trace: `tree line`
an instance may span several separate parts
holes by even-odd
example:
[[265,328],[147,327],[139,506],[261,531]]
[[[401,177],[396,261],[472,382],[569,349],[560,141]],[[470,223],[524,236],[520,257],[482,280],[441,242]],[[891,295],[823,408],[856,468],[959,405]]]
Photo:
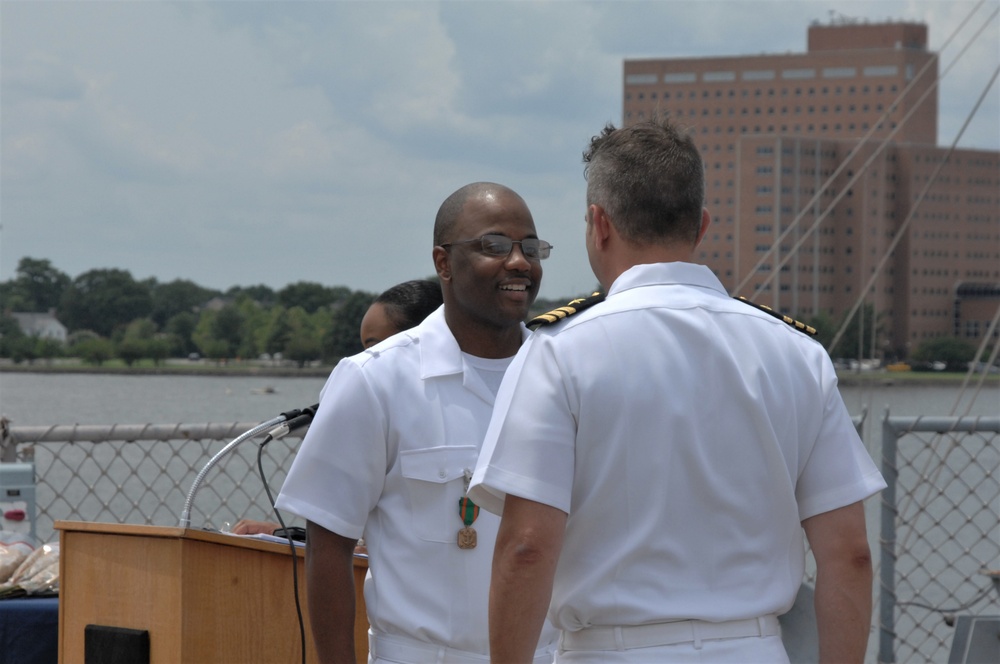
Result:
[[[311,282],[297,282],[276,290],[267,286],[233,287],[225,291],[207,288],[183,278],[164,283],[152,278],[137,281],[126,269],[92,269],[72,279],[45,259],[21,258],[13,278],[0,284],[0,356],[22,361],[70,355],[98,365],[115,357],[130,365],[143,358],[158,362],[170,357],[188,357],[194,354],[221,361],[278,354],[301,365],[317,360],[329,362],[361,350],[358,334],[360,321],[376,294],[340,286],[331,287]],[[68,330],[66,345],[50,339],[27,337],[10,313],[52,313]]]
[[[315,360],[329,364],[362,350],[358,335],[361,320],[376,294],[360,290],[303,281],[275,290],[265,285],[235,286],[225,291],[207,288],[183,278],[161,284],[156,278],[137,280],[126,270],[104,268],[90,270],[74,278],[56,268],[49,260],[25,257],[20,260],[13,279],[0,283],[0,356],[20,362],[69,356],[97,365],[117,357],[130,366],[143,358],[158,363],[168,358],[182,358],[196,354],[219,362],[279,355],[302,366]],[[964,340],[946,338],[927,341],[915,350],[912,358],[885,358],[920,362],[945,361],[950,370],[964,370],[964,363],[972,359],[976,349]],[[10,313],[43,313],[51,311],[68,330],[67,343],[26,336]],[[878,351],[870,336],[882,334],[878,326],[866,325],[862,332],[852,323],[831,356],[867,359]],[[818,329],[817,339],[826,348],[841,323],[823,314],[804,321]],[[553,300],[537,299],[531,315],[550,310],[581,294]],[[876,313],[866,304],[862,319],[870,322]]]
[[[377,293],[304,281],[292,283],[276,291],[267,285],[235,286],[223,292],[182,279],[163,283],[154,278],[136,280],[128,270],[103,268],[90,270],[72,278],[45,259],[22,257],[12,279],[0,283],[0,356],[19,362],[70,356],[97,366],[117,357],[129,366],[146,358],[157,364],[168,358],[184,358],[194,354],[221,362],[278,355],[301,366],[316,361],[330,364],[362,350],[358,332],[361,320]],[[25,335],[11,313],[52,313],[68,330],[67,344]],[[533,314],[564,304],[565,300],[536,302]]]

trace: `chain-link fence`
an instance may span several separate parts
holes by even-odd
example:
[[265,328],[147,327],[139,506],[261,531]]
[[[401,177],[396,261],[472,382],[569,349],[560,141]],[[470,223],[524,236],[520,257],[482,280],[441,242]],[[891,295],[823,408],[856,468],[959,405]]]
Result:
[[[997,577],[987,572],[1000,568],[1000,418],[903,418],[885,416],[881,443],[869,447],[876,458],[882,457],[882,470],[890,487],[882,493],[881,544],[873,546],[878,578],[873,630],[878,636],[870,645],[880,662],[947,662],[954,634],[953,623],[957,615],[1000,614],[1000,593],[993,590]],[[226,444],[253,428],[257,423],[226,424],[11,427],[5,431],[0,457],[4,461],[34,461],[37,481],[36,533],[40,542],[55,539],[53,524],[57,519],[164,525],[178,525],[189,490],[199,472]],[[260,438],[245,440],[207,473],[191,505],[191,526],[221,529],[241,518],[275,520],[257,467]],[[273,496],[281,485],[304,429],[266,445],[260,457]]]
[[[33,461],[35,469],[36,537],[41,543],[58,539],[52,524],[58,520],[70,520],[177,526],[189,492],[199,472],[226,444],[253,428],[257,423],[226,424],[199,424],[21,427],[10,427],[4,442],[10,461]],[[242,518],[276,521],[258,467],[258,451],[264,436],[243,441],[209,470],[191,503],[190,527],[223,529]],[[301,429],[263,446],[260,461],[270,492],[276,496],[305,429]]]
[[879,606],[875,616],[879,623],[878,662],[949,662],[957,615],[1000,615],[1000,445],[1000,418],[885,417],[882,429],[882,471],[889,486],[882,494]]

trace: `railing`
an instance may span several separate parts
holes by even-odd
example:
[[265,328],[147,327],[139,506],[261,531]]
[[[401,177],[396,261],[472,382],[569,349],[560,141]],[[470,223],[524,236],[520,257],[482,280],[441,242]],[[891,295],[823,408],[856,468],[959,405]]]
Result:
[[[114,523],[178,525],[189,488],[205,464],[231,440],[250,430],[259,423],[235,423],[227,424],[160,424],[93,426],[18,426],[6,428],[2,448],[4,461],[34,461],[36,478],[36,537],[41,543],[56,539],[53,523],[58,520],[100,521]],[[191,506],[191,526],[222,529],[242,518],[275,521],[256,463],[260,438],[252,438],[238,446],[206,476]],[[279,489],[305,428],[266,445],[260,458],[272,495]]]
[[[985,572],[1000,568],[1000,418],[904,418],[885,415],[880,445],[870,453],[882,460],[882,471],[889,486],[881,495],[881,535],[873,550],[877,566],[876,607],[869,661],[887,662],[947,662],[955,615],[1000,614],[1000,593],[991,592],[997,578]],[[228,443],[258,423],[223,424],[5,427],[0,445],[0,461],[34,461],[36,474],[36,531],[40,541],[52,541],[54,520],[74,520],[177,525],[191,484],[207,462]],[[220,528],[241,518],[274,520],[257,467],[258,438],[243,442],[208,474],[192,505],[191,526]],[[272,494],[280,487],[304,430],[299,430],[263,448],[262,463]],[[863,419],[854,418],[860,430]]]
[[882,472],[889,486],[882,494],[879,606],[876,616],[879,623],[878,662],[948,662],[956,615],[1000,614],[999,571],[1000,555],[1000,417],[914,418],[885,416],[882,429]]

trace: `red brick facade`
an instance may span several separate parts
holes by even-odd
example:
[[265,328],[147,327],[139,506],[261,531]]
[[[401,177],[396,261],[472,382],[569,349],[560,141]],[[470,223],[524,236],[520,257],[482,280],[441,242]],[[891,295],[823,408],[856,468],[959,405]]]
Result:
[[805,320],[824,311],[836,320],[852,308],[871,281],[865,300],[879,314],[879,352],[903,357],[927,339],[952,335],[978,344],[1000,304],[1000,153],[958,149],[943,163],[949,149],[937,147],[937,56],[927,50],[927,27],[917,23],[814,25],[809,30],[809,53],[626,61],[624,65],[624,121],[627,125],[665,112],[692,131],[706,166],[706,205],[715,221],[700,249],[700,259],[710,266],[732,293],[744,295]]

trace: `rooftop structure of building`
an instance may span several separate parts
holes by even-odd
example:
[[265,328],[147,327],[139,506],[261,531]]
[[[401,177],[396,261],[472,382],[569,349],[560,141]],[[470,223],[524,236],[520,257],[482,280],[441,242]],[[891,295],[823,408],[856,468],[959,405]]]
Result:
[[928,29],[924,24],[897,22],[867,24],[841,19],[809,27],[807,53],[629,60],[624,63],[623,121],[627,126],[665,113],[691,131],[706,167],[706,205],[714,221],[699,250],[699,259],[712,268],[733,295],[743,295],[805,320],[823,315],[836,321],[852,310],[861,295],[878,315],[880,354],[903,357],[927,339],[951,335],[978,343],[1000,304],[1000,155],[996,151],[950,150],[937,146],[937,55],[927,49]]

